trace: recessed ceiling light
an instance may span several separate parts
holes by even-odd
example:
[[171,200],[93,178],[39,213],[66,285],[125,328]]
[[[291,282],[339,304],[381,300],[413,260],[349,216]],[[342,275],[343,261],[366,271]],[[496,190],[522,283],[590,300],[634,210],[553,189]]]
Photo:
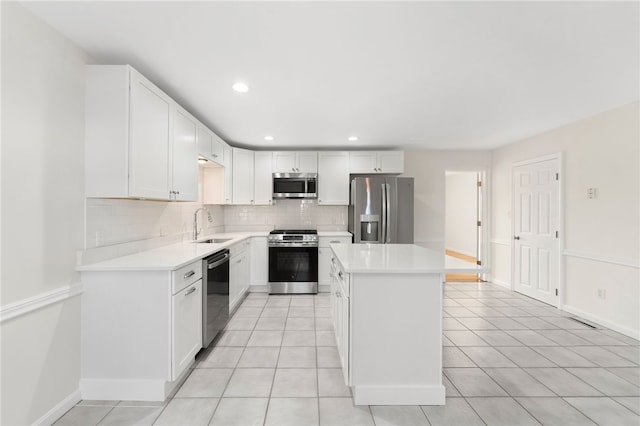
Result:
[[358,137],[356,136],[351,136],[347,139],[350,141],[357,141],[358,139]]
[[234,91],[241,93],[245,93],[249,91],[249,87],[244,83],[240,82],[236,82],[232,87]]
[[274,137],[272,136],[268,135],[264,137],[264,140],[269,141],[273,141],[274,139]]

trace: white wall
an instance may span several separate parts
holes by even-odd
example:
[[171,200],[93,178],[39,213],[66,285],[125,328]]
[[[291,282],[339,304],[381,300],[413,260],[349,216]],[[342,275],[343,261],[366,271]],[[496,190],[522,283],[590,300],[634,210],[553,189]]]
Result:
[[[445,171],[471,171],[490,170],[491,164],[491,151],[405,151],[405,171],[403,176],[411,176],[415,178],[414,198],[414,243],[443,252],[444,254],[445,244],[445,200],[446,196]],[[492,181],[487,178],[489,189]]]
[[478,217],[477,212],[477,172],[450,172],[446,174],[446,192],[445,196],[446,200],[445,211],[445,246],[447,250],[452,250],[473,257],[477,257],[477,221]]
[[[15,2],[2,2],[2,162],[1,166],[2,228],[1,326],[2,338],[2,386],[0,423],[10,425],[31,424],[57,408],[63,410],[77,401],[80,370],[80,302],[73,289],[79,287],[79,277],[74,271],[77,251],[83,248],[84,213],[83,182],[84,111],[84,67],[89,59],[78,48]],[[57,295],[61,300],[40,309],[31,309],[44,301],[47,295]]]
[[[511,279],[511,214],[512,166],[515,162],[559,152],[563,153],[564,169],[561,183],[564,194],[564,221],[563,240],[564,292],[562,299],[566,310],[638,338],[640,331],[640,132],[639,128],[640,104],[636,102],[565,126],[494,151],[492,175],[492,250],[494,262],[492,268],[494,280],[510,285]],[[586,190],[591,187],[597,188],[597,199],[588,199]],[[597,298],[597,289],[606,289],[606,299]]]

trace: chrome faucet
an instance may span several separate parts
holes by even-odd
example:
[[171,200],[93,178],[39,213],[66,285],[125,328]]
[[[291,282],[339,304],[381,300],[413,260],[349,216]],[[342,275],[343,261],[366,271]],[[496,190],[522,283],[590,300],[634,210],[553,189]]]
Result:
[[196,210],[194,214],[193,237],[193,241],[197,240],[199,235],[202,230],[202,228],[198,229],[198,212],[202,210],[203,211],[207,211],[207,214],[209,222],[213,221],[212,220],[211,216],[207,209],[203,207],[201,207]]

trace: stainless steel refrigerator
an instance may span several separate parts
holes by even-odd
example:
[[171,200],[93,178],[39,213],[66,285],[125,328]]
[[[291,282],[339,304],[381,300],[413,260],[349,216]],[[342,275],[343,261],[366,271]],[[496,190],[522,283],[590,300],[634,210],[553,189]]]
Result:
[[354,177],[351,182],[348,224],[348,229],[353,235],[353,243],[389,243],[412,244],[414,228],[414,179],[407,177],[373,176],[365,176],[363,177]]

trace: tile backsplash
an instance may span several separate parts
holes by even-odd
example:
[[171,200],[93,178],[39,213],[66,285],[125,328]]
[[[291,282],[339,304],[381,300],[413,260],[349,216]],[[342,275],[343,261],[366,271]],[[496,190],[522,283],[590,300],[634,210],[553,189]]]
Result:
[[347,230],[348,206],[319,206],[316,200],[306,200],[285,199],[276,201],[274,205],[268,206],[224,206],[224,218],[225,230],[229,232],[249,230],[269,230],[279,228],[308,228],[328,231],[333,230]]
[[311,228],[321,230],[347,230],[347,206],[318,206],[317,200],[279,200],[272,206],[232,206],[204,205],[200,203],[155,201],[128,199],[106,199],[86,198],[86,211],[85,251],[80,254],[78,263],[91,263],[155,248],[165,245],[192,239],[194,212],[200,207],[205,207],[211,216],[210,222],[205,211],[199,213],[199,224],[202,228],[202,235],[226,232],[269,230],[277,228]]

